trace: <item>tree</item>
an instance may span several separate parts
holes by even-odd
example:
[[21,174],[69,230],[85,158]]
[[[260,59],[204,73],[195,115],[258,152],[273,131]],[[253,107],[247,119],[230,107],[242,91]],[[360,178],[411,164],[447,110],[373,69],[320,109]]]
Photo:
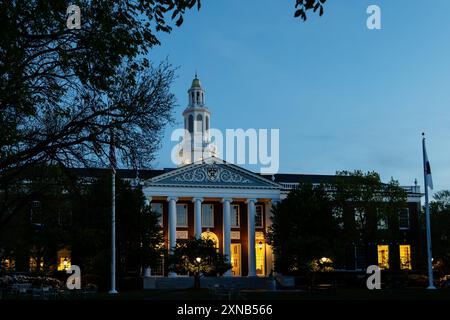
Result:
[[29,271],[29,258],[33,259],[37,265],[36,272],[48,272],[56,262],[56,252],[66,246],[69,241],[67,226],[71,221],[70,199],[66,196],[71,187],[66,178],[58,167],[46,167],[40,166],[29,172],[28,179],[15,187],[14,199],[21,204],[17,209],[9,227],[0,233],[0,259],[14,257],[16,270],[21,271]]
[[278,272],[293,273],[310,271],[311,263],[323,257],[334,259],[338,224],[333,212],[333,206],[332,199],[329,194],[324,185],[320,185],[314,186],[309,183],[299,184],[298,189],[292,190],[286,199],[273,209],[273,219],[268,236],[268,242],[274,249],[275,254],[276,269]]
[[[117,262],[117,270],[119,275],[132,274],[136,276],[140,276],[144,267],[155,267],[163,253],[163,237],[158,214],[151,211],[149,206],[145,204],[144,196],[140,187],[133,188],[129,182],[117,178],[116,187],[117,251],[120,258]],[[100,275],[109,274],[110,262],[110,250],[111,196],[110,191],[111,179],[110,175],[105,175],[87,186],[82,195],[73,194],[73,224],[71,228],[71,235],[73,258],[86,273],[92,273]]]
[[[154,1],[128,0],[97,1],[39,0],[21,1],[1,0],[0,5],[0,19],[2,26],[0,33],[0,189],[5,194],[10,194],[9,189],[24,170],[37,164],[68,166],[74,165],[93,166],[106,165],[108,161],[107,150],[112,129],[117,137],[117,148],[121,158],[127,166],[148,167],[160,140],[161,131],[164,125],[171,120],[170,114],[176,98],[169,92],[174,76],[173,70],[167,62],[160,65],[151,64],[145,56],[153,46],[161,44],[157,37],[158,32],[171,32],[173,23],[178,26],[182,25],[185,11],[202,5],[200,0],[158,0]],[[307,10],[323,12],[323,0],[296,0],[296,16],[305,20]],[[69,4],[77,4],[81,9],[82,29],[67,29],[66,24],[67,15],[66,10]],[[3,197],[0,204],[0,230],[11,219],[11,207],[17,205],[9,202],[9,198]]]
[[450,274],[450,190],[443,190],[434,194],[433,199],[430,204],[430,211],[431,227],[433,250],[433,256],[435,260],[434,268],[439,271],[443,275]]
[[[57,164],[61,166],[98,166],[107,164],[111,129],[115,133],[120,159],[129,166],[140,167],[149,166],[160,140],[162,128],[170,121],[175,98],[170,89],[174,76],[174,70],[167,61],[160,64],[152,64],[143,56],[155,45],[159,45],[156,32],[171,32],[170,20],[176,20],[175,25],[180,25],[185,11],[196,4],[200,7],[198,0],[117,1],[76,1],[82,10],[82,28],[70,30],[66,26],[66,10],[71,1],[58,0],[44,1],[40,0],[22,1],[5,0],[0,2],[0,18],[2,25],[0,36],[0,187],[3,196],[10,194],[9,189],[25,170],[36,165]],[[2,197],[0,205],[0,229],[11,219],[12,208],[18,203],[11,203],[9,197]]]
[[[276,257],[276,269],[280,272],[294,273],[318,270],[321,262],[331,260],[336,265],[343,265],[345,261],[344,253],[347,246],[358,244],[364,247],[367,256],[369,252],[369,243],[382,239],[389,240],[396,239],[398,231],[397,223],[399,210],[406,206],[406,193],[399,185],[397,181],[392,180],[387,184],[382,183],[378,174],[374,172],[364,173],[360,171],[343,171],[336,174],[328,184],[315,185],[300,183],[298,189],[292,190],[286,199],[273,209],[273,222],[268,235],[269,243],[273,246]],[[387,221],[391,227],[387,230],[378,230],[378,222],[381,218]]]
[[200,288],[200,277],[203,275],[223,275],[227,270],[231,269],[232,265],[226,262],[226,257],[218,251],[213,240],[209,239],[197,239],[193,238],[182,242],[178,242],[173,252],[169,257],[169,268],[171,271],[184,273],[188,272],[194,274],[194,288]]
[[[399,211],[407,206],[407,194],[399,185],[398,181],[392,179],[388,184],[382,183],[379,174],[375,172],[370,172],[364,173],[358,170],[353,171],[339,171],[332,183],[333,194],[335,205],[341,208],[343,212],[344,226],[342,233],[342,241],[346,244],[357,245],[361,246],[364,250],[367,261],[371,260],[369,247],[369,243],[375,243],[379,240],[391,241],[398,237],[398,217]],[[378,228],[379,223],[383,221],[386,225],[386,228]]]

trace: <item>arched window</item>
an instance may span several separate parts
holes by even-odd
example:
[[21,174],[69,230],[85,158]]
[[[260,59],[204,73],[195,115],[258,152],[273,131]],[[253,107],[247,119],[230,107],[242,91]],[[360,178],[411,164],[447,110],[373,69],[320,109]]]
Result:
[[191,94],[191,102],[194,103],[195,101],[195,96],[193,91]]
[[219,247],[219,240],[216,234],[210,231],[206,231],[201,234],[201,238],[204,240],[211,240],[213,241],[216,248],[218,249]]
[[200,92],[197,92],[197,103],[200,103]]
[[193,131],[193,126],[194,122],[193,115],[191,115],[189,116],[188,125],[188,131],[192,133]]
[[206,124],[205,122],[206,128],[206,130],[209,130],[209,118],[207,115],[205,118]]
[[203,118],[202,115],[198,114],[200,115],[197,115],[196,119],[197,123],[196,124],[197,128],[197,132],[201,132],[202,130],[202,122]]

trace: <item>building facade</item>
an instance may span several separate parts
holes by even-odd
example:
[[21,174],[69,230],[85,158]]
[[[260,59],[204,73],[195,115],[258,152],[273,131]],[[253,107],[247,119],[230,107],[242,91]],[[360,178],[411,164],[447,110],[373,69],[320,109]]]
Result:
[[[192,237],[214,239],[218,249],[229,257],[232,268],[225,276],[267,276],[274,271],[274,255],[270,246],[266,243],[267,233],[271,223],[271,207],[286,197],[290,190],[297,188],[301,182],[309,182],[315,184],[330,182],[333,176],[292,174],[261,175],[224,161],[218,158],[208,135],[211,123],[211,112],[205,104],[205,91],[196,75],[188,92],[189,104],[183,113],[186,136],[182,148],[178,151],[179,163],[178,168],[155,173],[152,177],[143,180],[143,191],[153,210],[161,214],[166,248],[170,251],[178,242]],[[419,234],[420,190],[418,186],[404,187],[408,194],[408,206],[400,215],[403,239],[395,243],[383,241],[371,244],[372,248],[361,250],[357,242],[346,244],[346,258],[341,267],[345,269],[363,269],[369,264],[378,264],[385,269],[392,265],[397,265],[401,268],[412,269],[418,245]],[[167,267],[156,272],[161,275],[178,276],[166,273]]]

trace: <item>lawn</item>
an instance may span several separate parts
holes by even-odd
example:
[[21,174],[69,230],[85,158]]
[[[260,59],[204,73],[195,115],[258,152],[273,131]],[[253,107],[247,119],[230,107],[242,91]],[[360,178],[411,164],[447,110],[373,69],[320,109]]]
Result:
[[[390,289],[378,290],[356,289],[339,289],[334,292],[317,292],[313,293],[288,290],[284,291],[241,291],[239,298],[247,300],[450,300],[450,290],[446,289],[434,290],[428,290],[420,288],[412,288],[410,289]],[[119,300],[213,300],[217,298],[207,289],[189,289],[185,290],[147,290],[126,292],[122,292],[116,295],[110,295],[106,293],[100,293],[93,297],[93,299],[110,300],[108,299]]]

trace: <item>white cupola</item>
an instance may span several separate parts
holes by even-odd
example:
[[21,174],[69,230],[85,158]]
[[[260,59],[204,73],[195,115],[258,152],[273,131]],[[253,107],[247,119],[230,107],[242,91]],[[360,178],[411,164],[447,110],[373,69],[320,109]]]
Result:
[[201,85],[201,83],[196,74],[188,91],[189,102],[187,108],[183,111],[184,123],[184,128],[186,132],[183,145],[179,152],[179,165],[185,165],[208,158],[212,156],[216,156],[215,146],[211,144],[209,131],[210,129],[210,120],[211,114],[205,103],[205,92]]

